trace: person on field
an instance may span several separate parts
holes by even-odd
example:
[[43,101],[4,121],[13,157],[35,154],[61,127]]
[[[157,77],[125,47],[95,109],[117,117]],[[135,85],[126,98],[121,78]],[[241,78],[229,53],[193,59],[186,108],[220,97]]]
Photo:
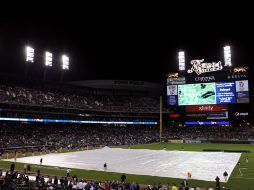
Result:
[[225,171],[223,174],[225,182],[227,182],[228,177],[228,173]]
[[107,170],[107,163],[105,161],[104,166],[104,170]]

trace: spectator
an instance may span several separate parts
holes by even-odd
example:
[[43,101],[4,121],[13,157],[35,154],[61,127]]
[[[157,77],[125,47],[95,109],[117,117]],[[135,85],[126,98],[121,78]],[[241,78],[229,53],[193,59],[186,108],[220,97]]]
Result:
[[30,172],[31,172],[31,167],[29,163],[27,166],[27,171]]
[[10,170],[13,174],[15,167],[15,166],[14,162],[12,162],[10,168]]
[[69,167],[66,171],[67,175],[68,178],[70,175],[70,170]]
[[126,178],[126,175],[124,174],[122,174],[121,178],[121,182],[125,182]]
[[220,178],[218,176],[215,178],[216,184],[216,188],[220,189]]
[[58,180],[57,176],[55,176],[54,181],[54,183],[53,181],[55,188],[58,184]]
[[24,170],[25,175],[27,171],[27,164],[24,164],[23,168]]
[[173,183],[172,190],[178,190],[178,189],[175,183]]

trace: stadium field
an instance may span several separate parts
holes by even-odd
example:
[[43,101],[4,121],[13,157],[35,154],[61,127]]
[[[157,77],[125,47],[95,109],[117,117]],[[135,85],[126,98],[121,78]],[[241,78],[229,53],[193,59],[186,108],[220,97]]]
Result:
[[[230,150],[234,151],[245,150],[250,152],[248,153],[242,153],[240,160],[240,165],[236,165],[227,183],[225,185],[223,182],[221,186],[231,187],[229,188],[238,190],[243,189],[253,189],[254,173],[254,145],[230,144],[169,144],[164,143],[160,144],[137,145],[129,147],[135,149],[145,149],[160,150],[164,149],[169,150],[194,151],[202,151],[205,149],[211,149],[220,151],[223,150]],[[88,179],[99,180],[120,180],[121,173],[115,173],[99,171],[76,169],[72,169],[71,175],[75,174],[79,177]],[[158,177],[139,175],[135,175],[127,174],[127,181],[135,181],[141,184],[156,184],[161,183],[165,184],[170,183],[175,183],[180,184],[182,181],[182,179],[169,178],[163,177]],[[32,171],[36,172],[39,168],[42,173],[56,175],[65,175],[66,171],[62,169],[58,169],[51,167],[47,167],[36,165],[32,165]],[[206,187],[210,186],[214,187],[216,182],[210,182],[198,180],[189,180],[189,185],[193,186]],[[9,168],[11,163],[6,161],[0,161],[0,168]],[[23,170],[23,164],[16,163],[16,169]],[[246,164],[246,158],[248,157],[249,162]],[[129,148],[128,146],[124,146],[121,148]]]

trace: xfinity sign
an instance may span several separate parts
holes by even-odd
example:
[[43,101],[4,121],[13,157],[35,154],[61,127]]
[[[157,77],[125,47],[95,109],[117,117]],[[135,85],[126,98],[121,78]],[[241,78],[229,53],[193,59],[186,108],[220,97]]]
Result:
[[199,111],[213,111],[213,106],[200,106],[199,109]]

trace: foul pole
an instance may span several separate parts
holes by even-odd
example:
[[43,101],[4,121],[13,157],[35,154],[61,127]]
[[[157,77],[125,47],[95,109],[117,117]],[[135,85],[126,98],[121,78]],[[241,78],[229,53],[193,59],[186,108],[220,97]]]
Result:
[[163,108],[162,103],[162,96],[160,96],[160,143],[162,140],[162,106]]

